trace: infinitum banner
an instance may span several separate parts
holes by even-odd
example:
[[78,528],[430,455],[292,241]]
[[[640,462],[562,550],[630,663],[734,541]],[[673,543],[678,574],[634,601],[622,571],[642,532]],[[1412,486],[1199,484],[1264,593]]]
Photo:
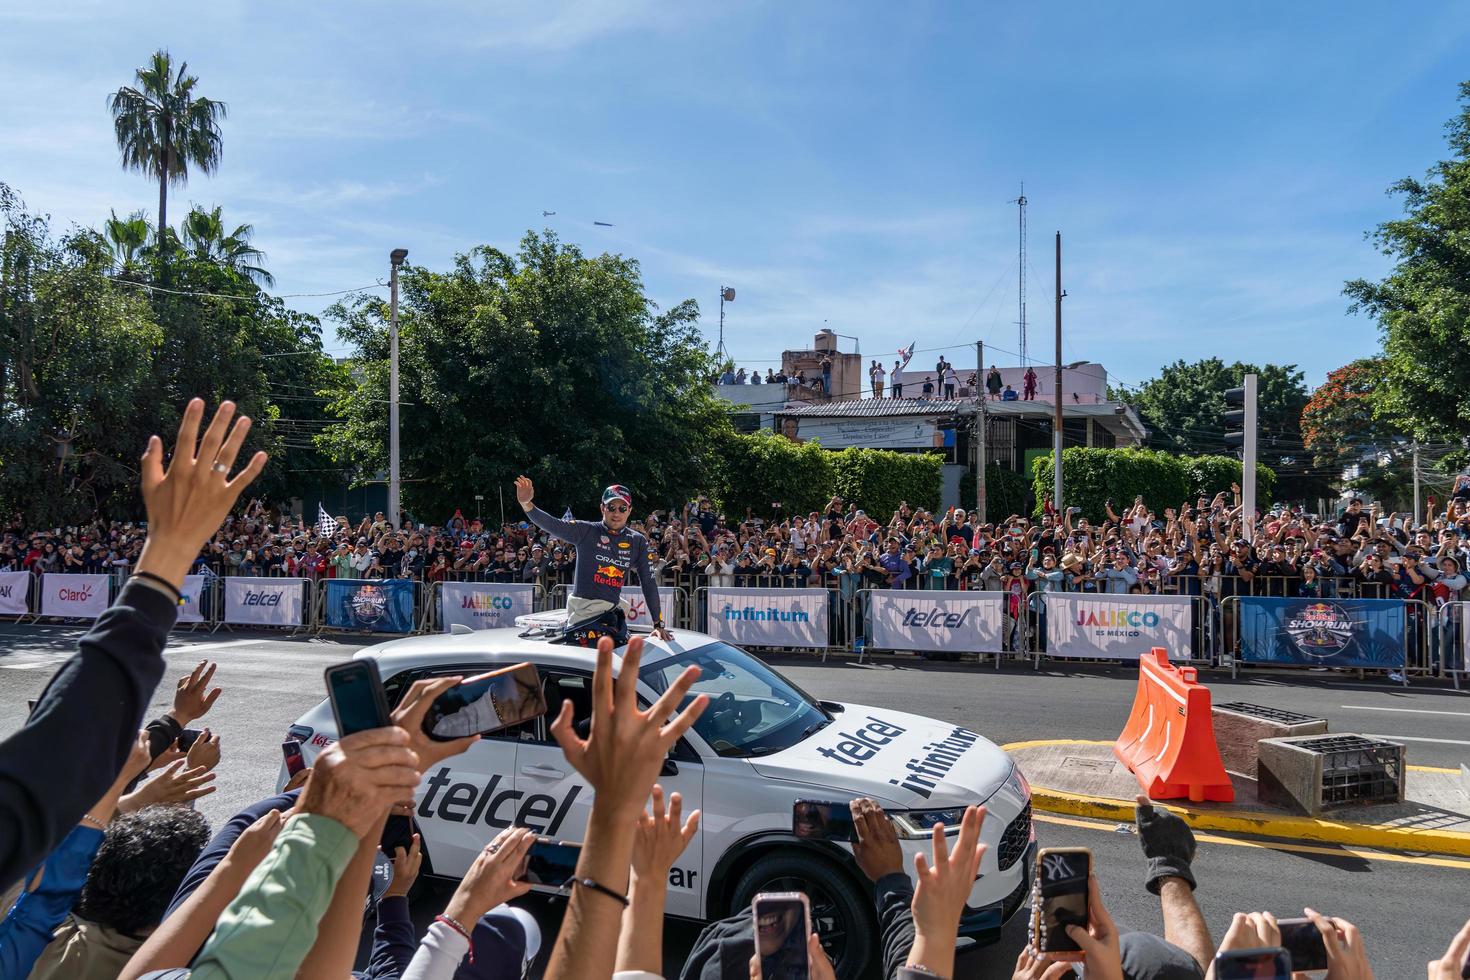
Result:
[[828,591],[819,589],[707,588],[706,632],[715,637],[745,646],[823,648],[829,646]]

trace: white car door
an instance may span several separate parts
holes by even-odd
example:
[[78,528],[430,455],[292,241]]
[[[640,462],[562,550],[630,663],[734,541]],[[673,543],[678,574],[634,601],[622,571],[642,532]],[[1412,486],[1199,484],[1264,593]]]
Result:
[[[519,742],[516,760],[516,791],[520,795],[517,822],[549,837],[579,843],[584,840],[593,800],[593,790],[568,762],[549,732],[550,721],[558,715],[563,700],[571,700],[574,707],[574,726],[580,725],[583,738],[590,716],[592,677],[590,673],[540,666],[549,709],[538,739]],[[704,889],[703,832],[702,826],[670,870],[667,913],[695,918],[702,917]],[[693,749],[682,739],[658,779],[667,796],[679,792],[685,816],[703,806],[703,767]],[[648,702],[640,695],[640,701],[645,708]]]

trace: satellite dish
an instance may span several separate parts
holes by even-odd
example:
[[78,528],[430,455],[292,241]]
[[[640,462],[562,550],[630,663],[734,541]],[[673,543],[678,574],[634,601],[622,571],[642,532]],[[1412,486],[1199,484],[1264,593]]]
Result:
[[723,287],[721,293],[723,299],[728,302],[734,300],[736,291],[733,287]]

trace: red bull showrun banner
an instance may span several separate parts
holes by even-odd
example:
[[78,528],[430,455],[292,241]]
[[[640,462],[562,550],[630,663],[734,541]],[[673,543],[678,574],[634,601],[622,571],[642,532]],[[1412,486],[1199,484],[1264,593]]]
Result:
[[1240,597],[1241,658],[1244,662],[1372,669],[1403,669],[1406,659],[1406,604],[1400,599],[1297,599],[1258,597]]

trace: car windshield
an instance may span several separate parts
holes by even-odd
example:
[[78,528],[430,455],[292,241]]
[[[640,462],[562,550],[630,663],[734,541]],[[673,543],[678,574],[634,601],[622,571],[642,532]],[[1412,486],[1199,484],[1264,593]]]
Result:
[[717,642],[641,667],[640,678],[660,695],[690,665],[701,667],[703,674],[690,691],[689,699],[701,693],[709,696],[711,702],[693,728],[718,754],[725,757],[748,757],[775,753],[796,744],[830,722],[830,717],[811,697],[752,655],[725,643]]

